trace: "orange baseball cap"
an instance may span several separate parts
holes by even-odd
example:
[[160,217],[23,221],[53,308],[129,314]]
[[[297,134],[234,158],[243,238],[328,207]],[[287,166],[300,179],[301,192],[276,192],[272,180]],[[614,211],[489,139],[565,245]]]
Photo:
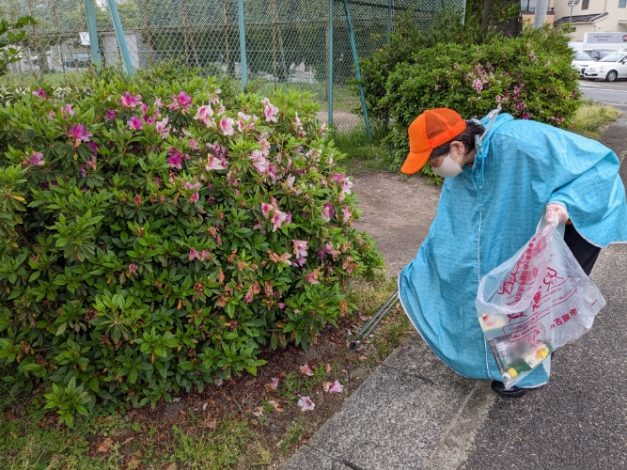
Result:
[[424,111],[410,125],[408,129],[410,151],[403,164],[400,171],[405,174],[413,174],[417,172],[425,165],[434,149],[452,140],[464,131],[467,127],[466,122],[456,111],[448,108],[437,108]]

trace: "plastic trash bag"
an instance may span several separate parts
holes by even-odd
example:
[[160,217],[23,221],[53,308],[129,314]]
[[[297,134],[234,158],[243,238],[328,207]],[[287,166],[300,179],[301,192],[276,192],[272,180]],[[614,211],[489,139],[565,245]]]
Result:
[[554,350],[580,337],[591,328],[596,314],[607,304],[601,293],[584,272],[570,251],[556,225],[546,225],[542,221],[535,235],[511,258],[485,275],[480,281],[476,302],[478,318],[487,343],[494,355],[506,388],[510,388],[546,360]]

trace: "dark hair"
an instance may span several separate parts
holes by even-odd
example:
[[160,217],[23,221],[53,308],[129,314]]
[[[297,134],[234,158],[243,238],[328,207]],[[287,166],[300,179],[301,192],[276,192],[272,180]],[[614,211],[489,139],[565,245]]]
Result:
[[445,155],[449,152],[451,142],[456,141],[461,142],[466,146],[466,154],[475,148],[475,136],[484,134],[485,128],[480,124],[474,120],[472,121],[466,121],[467,127],[463,132],[454,138],[432,150],[429,159],[435,158],[440,156]]

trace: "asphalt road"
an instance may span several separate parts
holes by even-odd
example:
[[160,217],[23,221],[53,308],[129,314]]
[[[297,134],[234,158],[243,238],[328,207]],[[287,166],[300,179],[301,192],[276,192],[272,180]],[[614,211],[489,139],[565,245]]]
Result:
[[[552,379],[547,386],[530,392],[521,399],[498,400],[489,412],[489,416],[480,430],[463,470],[515,469],[526,470],[531,468],[557,470],[610,470],[627,468],[627,376],[624,372],[627,368],[627,326],[625,314],[627,310],[627,245],[620,245],[603,250],[592,273],[592,279],[599,287],[609,303],[595,321],[592,331],[557,352],[552,369]],[[623,183],[627,184],[627,82],[610,83],[583,83],[582,90],[591,99],[611,104],[623,110],[623,116],[606,131],[601,141],[615,150],[622,160],[621,174]]]
[[586,98],[595,101],[609,104],[618,108],[627,113],[627,80],[623,80],[611,83],[600,81],[580,80],[580,89]]

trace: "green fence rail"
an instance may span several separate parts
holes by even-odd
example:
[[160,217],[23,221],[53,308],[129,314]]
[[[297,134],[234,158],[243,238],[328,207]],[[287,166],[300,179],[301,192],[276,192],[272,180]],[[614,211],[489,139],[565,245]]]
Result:
[[124,68],[129,73],[156,63],[175,60],[211,73],[226,74],[242,81],[243,87],[253,83],[258,87],[290,86],[314,93],[321,106],[321,118],[341,130],[352,129],[368,121],[365,103],[356,84],[359,71],[358,62],[388,42],[398,20],[404,15],[412,15],[420,25],[427,25],[448,6],[462,11],[466,0],[123,0],[1,0],[0,17],[11,19],[28,14],[38,20],[38,24],[28,28],[28,39],[19,46],[21,60],[11,65],[11,73],[5,79],[22,83],[22,75],[56,75],[84,72],[91,64]]

